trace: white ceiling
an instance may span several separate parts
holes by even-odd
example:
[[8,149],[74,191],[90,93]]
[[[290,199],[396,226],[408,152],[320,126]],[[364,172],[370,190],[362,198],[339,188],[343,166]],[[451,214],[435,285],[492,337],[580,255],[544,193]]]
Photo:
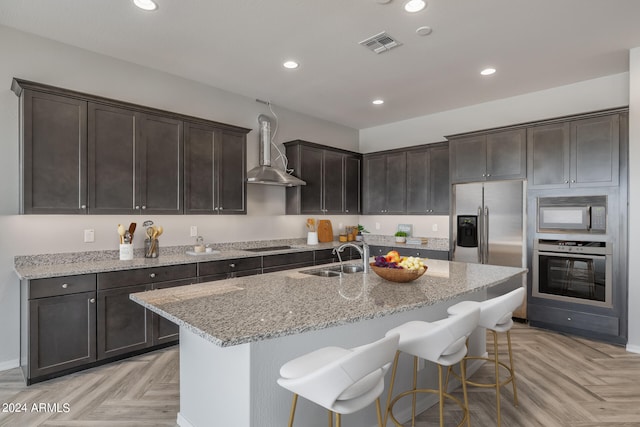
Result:
[[[603,76],[628,71],[628,49],[640,46],[640,0],[428,0],[428,8],[412,16],[403,10],[403,0],[382,4],[375,0],[157,0],[160,9],[152,13],[139,10],[128,0],[0,0],[0,24],[167,72],[253,98],[270,100],[272,104],[359,129]],[[357,43],[384,30],[404,45],[378,56]],[[283,60],[295,57],[302,65],[295,71],[282,69]],[[419,37],[414,31],[423,24],[434,29],[430,36]],[[491,77],[481,77],[478,72],[490,64],[499,71]],[[379,96],[386,101],[383,106],[372,106],[371,101]]]

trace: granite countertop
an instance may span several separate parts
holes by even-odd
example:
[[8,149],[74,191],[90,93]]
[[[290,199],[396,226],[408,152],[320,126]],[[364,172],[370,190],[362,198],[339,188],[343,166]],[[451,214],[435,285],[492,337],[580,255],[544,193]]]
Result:
[[[32,279],[58,277],[63,276],[145,268],[249,257],[328,249],[336,247],[343,243],[335,241],[313,245],[306,245],[306,239],[282,239],[278,240],[270,240],[213,244],[213,248],[219,253],[196,255],[188,255],[187,251],[193,250],[193,246],[182,246],[160,247],[160,256],[156,258],[144,258],[144,249],[134,249],[134,260],[126,261],[119,260],[119,251],[115,250],[15,256],[14,261],[14,270],[20,279]],[[392,243],[393,237],[373,235],[365,239],[369,245],[379,245],[405,247],[434,250],[448,250],[448,239],[431,239],[424,245],[409,245]],[[251,252],[245,249],[268,247],[269,246],[290,246],[290,248],[276,251]]]
[[149,309],[221,347],[230,346],[336,326],[428,306],[501,283],[512,277],[525,273],[528,269],[432,260],[428,260],[428,271],[415,281],[404,284],[391,283],[372,273],[343,274],[339,277],[318,277],[300,272],[327,269],[327,265],[238,278],[133,294],[129,297]]

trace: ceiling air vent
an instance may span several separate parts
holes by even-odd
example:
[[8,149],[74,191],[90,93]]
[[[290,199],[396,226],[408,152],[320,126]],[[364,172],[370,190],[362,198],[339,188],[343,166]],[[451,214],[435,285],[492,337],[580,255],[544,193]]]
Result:
[[358,43],[366,47],[376,53],[379,54],[401,45],[402,44],[385,32],[380,33]]

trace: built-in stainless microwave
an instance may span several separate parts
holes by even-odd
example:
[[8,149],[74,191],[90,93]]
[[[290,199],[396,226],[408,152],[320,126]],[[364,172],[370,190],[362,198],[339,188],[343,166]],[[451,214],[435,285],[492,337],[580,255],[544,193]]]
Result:
[[579,196],[575,197],[538,197],[537,224],[538,232],[560,233],[567,232],[572,233],[576,232],[602,234],[606,233],[607,196]]

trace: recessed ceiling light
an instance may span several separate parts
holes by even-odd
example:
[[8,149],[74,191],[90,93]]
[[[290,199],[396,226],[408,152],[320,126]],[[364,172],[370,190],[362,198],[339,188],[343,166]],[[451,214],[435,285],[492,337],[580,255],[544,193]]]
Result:
[[380,99],[376,99],[371,102],[375,105],[380,105],[384,104],[384,100]]
[[133,0],[134,4],[141,9],[148,11],[152,11],[157,9],[157,4],[152,0]]
[[291,60],[289,60],[285,62],[284,61],[283,65],[285,68],[290,69],[295,69],[299,67],[299,63],[295,61]]
[[496,71],[496,69],[494,68],[484,68],[480,73],[481,75],[486,76],[494,74]]
[[420,11],[424,9],[427,5],[425,1],[423,0],[409,0],[405,3],[404,7],[405,11],[409,12],[410,13],[415,13]]

